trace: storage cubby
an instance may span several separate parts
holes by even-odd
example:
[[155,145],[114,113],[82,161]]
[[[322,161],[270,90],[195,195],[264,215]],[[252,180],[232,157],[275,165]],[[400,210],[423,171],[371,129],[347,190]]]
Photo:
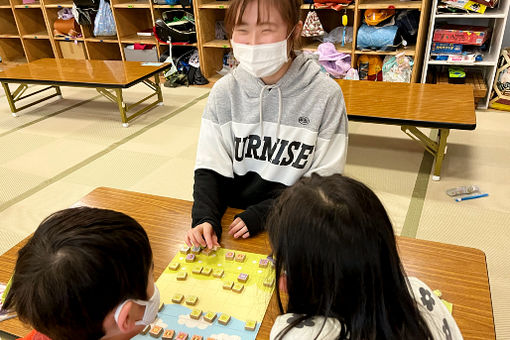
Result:
[[126,43],[156,44],[156,39],[153,37],[141,37],[137,35],[137,32],[153,28],[153,21],[151,11],[150,9],[136,8],[119,8],[114,10],[116,22],[120,23],[122,24],[117,24],[117,33],[121,42]]
[[151,3],[150,5],[150,0],[111,0],[112,4],[114,8],[141,8],[150,9]]
[[0,55],[3,61],[12,62],[26,62],[26,58],[25,58],[23,46],[22,47],[21,39],[17,38],[0,38]]
[[11,8],[0,8],[0,38],[3,37],[19,37],[19,35],[14,17],[14,15]]
[[24,43],[26,50],[26,55],[29,62],[32,61],[43,58],[55,58],[53,51],[50,41],[47,39],[24,39]]
[[11,5],[9,0],[0,0],[0,8],[11,8]]
[[35,8],[24,8],[22,9],[15,9],[15,14],[19,25],[19,29],[21,36],[25,38],[29,38],[48,39],[49,37],[44,18],[41,9]]
[[122,56],[120,50],[119,43],[108,43],[102,42],[104,43],[94,42],[86,42],[86,45],[89,59],[112,60],[122,60]]

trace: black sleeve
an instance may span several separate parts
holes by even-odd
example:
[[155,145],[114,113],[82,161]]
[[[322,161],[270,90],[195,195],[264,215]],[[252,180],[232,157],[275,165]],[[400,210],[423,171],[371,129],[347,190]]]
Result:
[[274,198],[270,198],[262,201],[254,205],[249,206],[245,211],[235,216],[241,218],[246,225],[251,237],[257,234],[265,229],[265,225],[268,214],[273,205],[275,200]]
[[229,179],[220,175],[214,171],[205,169],[196,169],[194,175],[194,190],[193,195],[194,201],[192,209],[192,226],[193,228],[202,223],[207,222],[211,223],[219,241],[222,233],[221,220],[227,206],[225,196]]

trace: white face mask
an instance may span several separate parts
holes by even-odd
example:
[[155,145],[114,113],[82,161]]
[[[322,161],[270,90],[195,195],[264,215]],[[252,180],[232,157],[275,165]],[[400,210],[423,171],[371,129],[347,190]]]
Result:
[[240,64],[240,66],[249,73],[258,78],[268,77],[274,74],[288,61],[287,40],[294,30],[293,30],[285,40],[276,43],[252,45],[236,43],[231,39],[231,45],[233,49],[234,56]]
[[[153,322],[156,318],[158,313],[160,302],[160,293],[156,285],[154,283],[154,293],[152,297],[148,301],[140,300],[131,300],[135,303],[139,305],[145,306],[145,311],[142,320],[136,321],[134,325],[142,325],[146,326]],[[116,322],[118,322],[119,315],[123,306],[130,300],[126,300],[121,304],[117,307],[114,317]]]

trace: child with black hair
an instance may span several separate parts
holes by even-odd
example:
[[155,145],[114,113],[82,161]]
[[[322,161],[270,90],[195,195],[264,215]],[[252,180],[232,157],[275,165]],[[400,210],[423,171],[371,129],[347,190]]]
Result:
[[50,216],[42,222],[26,245],[19,251],[11,286],[5,300],[3,308],[7,310],[14,310],[21,320],[31,325],[35,330],[23,339],[81,340],[114,339],[129,339],[137,334],[148,324],[155,320],[159,306],[159,292],[154,282],[152,251],[147,234],[137,221],[122,213],[109,210],[84,207],[61,210]]
[[[324,177],[312,174],[311,178],[304,178],[283,192],[268,218],[267,227],[275,261],[276,279],[279,284],[277,295],[281,313],[272,328],[270,339],[334,339],[367,340],[384,339],[459,340],[462,336],[453,318],[439,298],[420,280],[406,276],[397,251],[396,242],[391,223],[381,202],[371,190],[358,181],[339,175]],[[285,311],[281,301],[281,291],[288,293],[288,303]]]

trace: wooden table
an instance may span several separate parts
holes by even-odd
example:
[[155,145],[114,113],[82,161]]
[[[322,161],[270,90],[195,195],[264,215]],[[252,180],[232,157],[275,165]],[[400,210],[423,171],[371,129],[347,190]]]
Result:
[[[0,73],[0,81],[3,87],[13,115],[17,116],[16,112],[51,98],[63,95],[59,86],[83,87],[96,88],[97,91],[108,99],[117,104],[121,115],[123,126],[127,127],[130,120],[144,113],[159,104],[163,104],[163,99],[158,74],[171,67],[170,63],[150,63],[108,60],[84,60],[45,58],[9,68]],[[122,90],[130,87],[141,82],[148,86],[154,92],[133,104],[128,105],[124,102]],[[27,104],[21,107],[16,106],[17,102],[39,93],[55,88],[55,93]],[[157,95],[157,100],[134,112],[128,118],[127,113],[144,102]],[[23,95],[28,88],[28,84],[49,85],[48,87]],[[8,83],[20,84],[17,89],[11,92]],[[154,76],[155,82],[149,79]]]
[[[444,298],[454,304],[453,314],[465,339],[495,339],[491,301],[484,253],[475,249],[401,237],[398,237],[399,251],[408,274],[419,278],[433,289],[441,289]],[[98,188],[80,200],[76,205],[84,205],[121,211],[133,217],[143,225],[149,236],[154,255],[155,275],[159,276],[178,250],[191,223],[191,212],[192,202],[107,188]],[[265,232],[247,240],[236,240],[229,236],[225,230],[237,211],[229,209],[223,218],[224,235],[221,244],[226,248],[265,254],[271,252]],[[28,238],[0,257],[0,281],[6,282],[12,273],[18,251]],[[268,339],[273,320],[279,314],[274,294],[259,332],[257,339]],[[0,330],[19,336],[25,335],[30,329],[24,326],[16,319],[0,322]]]
[[[469,85],[435,84],[405,83],[373,82],[369,81],[336,80],[342,88],[349,120],[401,126],[402,131],[423,145],[427,151],[435,157],[435,165],[433,175],[433,180],[439,180],[443,160],[447,150],[447,138],[451,129],[472,130],[476,129],[476,116],[474,108],[473,88]],[[432,139],[419,130],[419,128],[429,128],[438,129],[437,140]]]

